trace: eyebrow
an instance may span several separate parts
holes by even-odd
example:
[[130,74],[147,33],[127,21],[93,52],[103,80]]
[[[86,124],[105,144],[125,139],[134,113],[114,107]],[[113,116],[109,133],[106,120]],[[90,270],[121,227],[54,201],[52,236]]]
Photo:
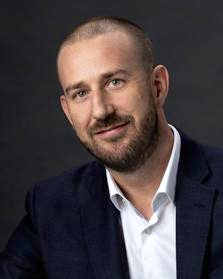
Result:
[[105,78],[110,78],[115,75],[119,74],[123,74],[129,76],[129,74],[126,70],[122,69],[118,69],[120,70],[113,71],[106,73],[102,74],[102,77]]
[[76,89],[80,88],[85,86],[85,83],[82,81],[79,82],[74,84],[72,84],[67,87],[66,87],[65,91],[68,95],[70,91]]
[[[103,79],[107,79],[118,74],[123,74],[129,76],[129,74],[126,70],[122,69],[118,69],[120,70],[112,71],[108,72],[101,75],[102,80]],[[66,87],[65,91],[68,95],[70,91],[73,90],[80,88],[86,87],[86,83],[84,81],[80,81],[80,82],[72,84]]]

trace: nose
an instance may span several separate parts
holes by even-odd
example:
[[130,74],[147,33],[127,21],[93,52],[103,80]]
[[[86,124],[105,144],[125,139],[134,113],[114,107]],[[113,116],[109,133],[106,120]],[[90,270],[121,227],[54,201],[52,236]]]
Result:
[[115,110],[115,108],[113,104],[108,102],[107,97],[104,95],[107,93],[103,92],[97,92],[94,96],[92,102],[92,114],[94,119],[97,120],[102,120],[106,119],[107,116],[113,114]]

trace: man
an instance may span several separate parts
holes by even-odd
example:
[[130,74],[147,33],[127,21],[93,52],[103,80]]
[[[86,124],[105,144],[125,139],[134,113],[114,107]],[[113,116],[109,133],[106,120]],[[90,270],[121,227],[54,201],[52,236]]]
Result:
[[220,151],[199,145],[189,139],[167,123],[163,108],[168,91],[169,82],[168,71],[162,64],[155,67],[151,43],[140,27],[128,21],[112,17],[96,17],[77,27],[63,43],[58,54],[58,74],[64,93],[60,99],[63,110],[81,142],[98,160],[59,177],[52,178],[35,186],[27,197],[27,215],[14,233],[1,257],[0,264],[0,278],[47,278],[60,279],[78,278],[117,279],[121,278],[184,279],[223,279],[223,210],[222,177],[223,155]]

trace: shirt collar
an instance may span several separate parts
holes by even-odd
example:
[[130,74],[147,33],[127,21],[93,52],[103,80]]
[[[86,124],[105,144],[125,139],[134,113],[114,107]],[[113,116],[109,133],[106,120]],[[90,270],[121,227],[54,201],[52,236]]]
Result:
[[170,158],[168,164],[161,182],[156,194],[153,200],[155,200],[159,195],[159,193],[165,193],[168,197],[170,201],[174,203],[175,195],[175,190],[177,173],[179,161],[180,153],[181,141],[180,136],[176,128],[171,125],[169,125],[174,135],[174,141]]
[[110,198],[112,202],[119,211],[121,210],[121,201],[124,200],[122,199],[127,200],[115,181],[111,175],[107,168],[106,169],[106,173],[108,186],[109,188]]
[[[170,158],[166,169],[157,192],[154,197],[152,203],[154,211],[159,207],[162,202],[163,204],[163,194],[165,194],[172,203],[174,203],[175,193],[176,180],[179,160],[180,154],[181,143],[181,139],[179,133],[176,128],[169,124],[169,125],[172,130],[174,137],[174,141]],[[122,200],[124,200],[128,201],[120,189],[111,175],[107,168],[106,169],[106,173],[108,186],[109,188],[110,198],[113,203],[120,212],[121,208],[121,204]]]

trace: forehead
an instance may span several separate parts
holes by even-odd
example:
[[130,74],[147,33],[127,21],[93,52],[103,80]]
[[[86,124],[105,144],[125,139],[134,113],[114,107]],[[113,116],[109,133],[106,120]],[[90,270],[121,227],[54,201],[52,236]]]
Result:
[[71,76],[75,77],[82,76],[86,76],[91,70],[91,73],[99,74],[109,70],[113,70],[112,68],[127,68],[129,69],[139,64],[138,53],[138,49],[134,40],[130,35],[125,32],[116,31],[104,34],[88,39],[83,39],[74,43],[68,44],[63,47],[59,55],[58,60],[58,72],[60,77],[61,83],[67,82],[67,77]]

